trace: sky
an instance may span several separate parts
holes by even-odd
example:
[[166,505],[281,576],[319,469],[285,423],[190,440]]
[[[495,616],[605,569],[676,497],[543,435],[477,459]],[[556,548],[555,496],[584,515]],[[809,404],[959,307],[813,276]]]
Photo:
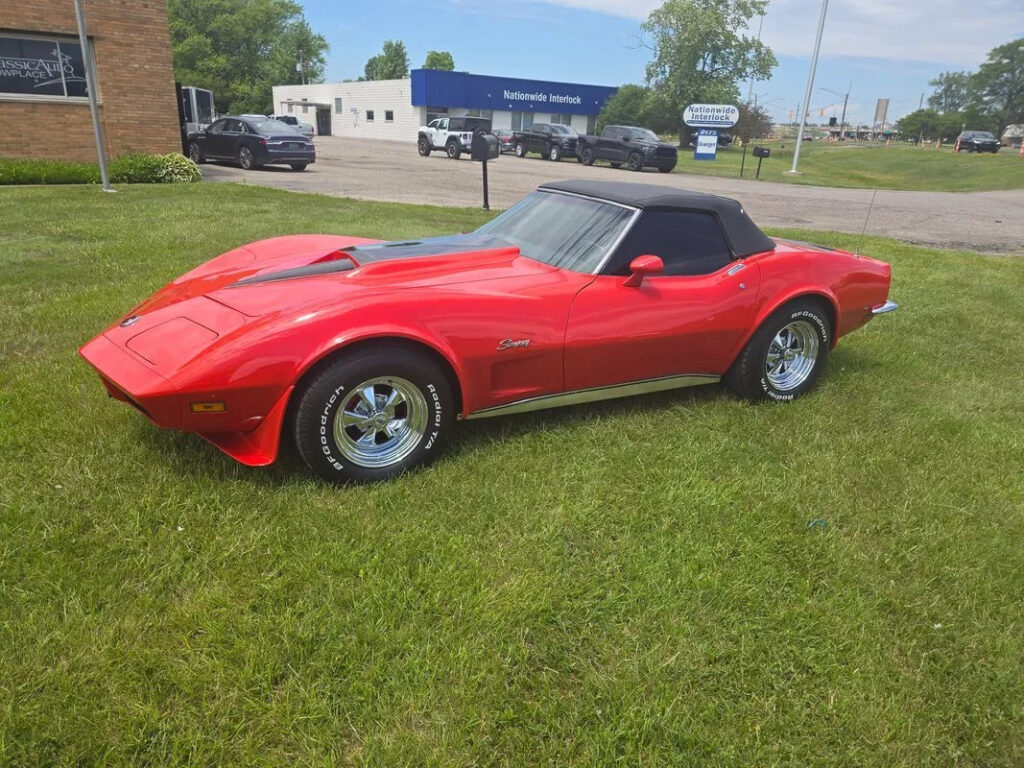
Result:
[[[326,80],[331,81],[359,77],[368,58],[379,52],[386,38],[405,42],[413,69],[422,65],[428,49],[451,51],[457,70],[492,75],[608,85],[643,82],[650,51],[643,46],[640,24],[660,0],[375,0],[302,0],[308,21],[330,44]],[[978,68],[993,47],[1024,36],[1024,0],[830,0],[810,110],[811,122],[841,115],[843,95],[849,92],[847,122],[870,123],[877,98],[890,98],[889,122],[916,109],[931,91],[928,82],[942,71]],[[780,61],[770,80],[742,85],[741,96],[753,93],[778,121],[790,120],[803,98],[821,5],[817,0],[771,0],[760,34]],[[758,19],[753,20],[750,35],[758,32]]]

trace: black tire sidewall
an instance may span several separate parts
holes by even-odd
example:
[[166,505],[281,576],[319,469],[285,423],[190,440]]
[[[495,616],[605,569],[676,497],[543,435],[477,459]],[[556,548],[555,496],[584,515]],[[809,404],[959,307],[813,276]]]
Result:
[[457,143],[451,140],[446,146],[446,153],[449,158],[455,160],[460,159],[461,151]]
[[630,154],[627,160],[627,167],[634,172],[643,170],[643,162],[642,157],[637,153],[635,152]]
[[[319,477],[332,482],[369,482],[388,479],[432,462],[443,449],[455,422],[454,402],[449,382],[440,367],[427,356],[405,350],[385,350],[358,352],[338,359],[325,367],[311,379],[298,398],[294,412],[293,431],[296,448],[305,462]],[[426,431],[419,445],[405,458],[390,466],[377,468],[363,467],[352,463],[342,456],[333,437],[333,425],[338,409],[342,408],[355,387],[365,381],[380,376],[402,377],[415,385],[426,399],[429,413]]]
[[580,159],[583,164],[588,166],[593,165],[595,159],[593,150],[587,148],[582,151]]
[[189,158],[193,160],[196,164],[201,164],[205,162],[205,160],[199,147],[196,142],[191,142],[189,145]]
[[421,137],[418,141],[418,151],[420,155],[425,157],[430,155],[431,149],[428,139],[425,137]]
[[[826,370],[832,339],[831,321],[819,302],[811,300],[797,300],[782,307],[766,319],[751,338],[726,375],[726,384],[738,395],[757,401],[787,402],[796,399],[814,387]],[[765,365],[770,344],[780,330],[791,322],[802,319],[808,321],[818,334],[818,351],[814,367],[807,379],[794,389],[783,391],[776,389],[768,380]]]
[[296,163],[294,164],[290,164],[290,167],[295,171],[304,171],[307,167],[307,163]]

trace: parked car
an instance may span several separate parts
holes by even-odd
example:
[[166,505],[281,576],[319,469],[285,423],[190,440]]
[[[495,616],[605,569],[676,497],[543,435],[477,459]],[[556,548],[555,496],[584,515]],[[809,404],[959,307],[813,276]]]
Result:
[[303,135],[311,139],[314,137],[314,129],[312,125],[308,123],[300,121],[295,115],[284,114],[282,115],[269,115],[270,118],[286,124],[297,130]]
[[514,132],[509,129],[493,129],[492,134],[498,139],[499,145],[499,152],[504,153],[514,152],[515,143],[514,142]]
[[1000,141],[991,133],[987,131],[968,130],[961,133],[957,140],[958,151],[973,152],[986,152],[997,153],[1001,145]]
[[450,159],[459,159],[463,151],[470,152],[473,134],[478,131],[491,132],[491,120],[484,118],[455,116],[437,118],[419,129],[418,140],[418,150],[420,155],[427,156],[434,150],[443,149]]
[[575,157],[578,136],[577,132],[569,126],[558,124],[535,123],[530,129],[514,132],[515,154],[519,157],[524,157],[531,152],[539,153],[542,158],[554,161],[558,161],[565,157]]
[[268,118],[244,118],[240,116],[228,116],[217,120],[204,130],[190,134],[188,140],[188,155],[196,164],[212,160],[237,162],[243,169],[249,170],[263,165],[282,164],[289,165],[293,170],[302,171],[310,164],[315,162],[315,149],[312,141],[299,134],[288,125]]
[[615,169],[625,164],[630,170],[639,171],[646,167],[656,167],[660,172],[669,173],[675,168],[678,158],[678,151],[675,145],[662,141],[649,129],[630,126],[613,126],[606,126],[600,136],[587,135],[579,136],[577,144],[577,154],[579,161],[586,165],[591,165],[597,160],[607,160]]
[[460,419],[476,419],[715,382],[752,401],[789,401],[806,393],[823,374],[836,340],[897,306],[888,300],[890,265],[840,250],[765,236],[734,200],[656,185],[566,181],[545,185],[471,234],[387,242],[335,235],[296,235],[263,240],[226,253],[180,277],[118,320],[80,349],[112,397],[132,405],[158,426],[194,432],[246,466],[274,463],[283,439],[291,440],[310,469],[329,481],[371,481],[389,478],[433,460],[440,452]]

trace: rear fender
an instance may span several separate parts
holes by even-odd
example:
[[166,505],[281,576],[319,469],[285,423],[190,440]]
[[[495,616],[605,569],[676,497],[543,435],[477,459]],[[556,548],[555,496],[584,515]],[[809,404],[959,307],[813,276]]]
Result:
[[829,342],[830,348],[834,348],[838,338],[838,321],[839,315],[837,298],[830,289],[819,286],[799,286],[791,288],[761,305],[747,334],[735,351],[734,358],[767,319],[784,305],[795,300],[807,298],[822,300],[828,307],[832,332]]

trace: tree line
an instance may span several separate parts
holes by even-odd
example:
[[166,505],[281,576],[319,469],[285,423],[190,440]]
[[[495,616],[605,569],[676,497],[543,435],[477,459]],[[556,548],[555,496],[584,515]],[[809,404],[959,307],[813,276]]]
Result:
[[987,130],[1000,137],[1009,125],[1024,123],[1024,38],[1019,38],[991,50],[977,71],[950,71],[941,73],[928,84],[934,89],[927,101],[928,107],[914,111],[897,121],[896,128],[903,136],[919,136],[926,140],[954,140],[962,130]]

